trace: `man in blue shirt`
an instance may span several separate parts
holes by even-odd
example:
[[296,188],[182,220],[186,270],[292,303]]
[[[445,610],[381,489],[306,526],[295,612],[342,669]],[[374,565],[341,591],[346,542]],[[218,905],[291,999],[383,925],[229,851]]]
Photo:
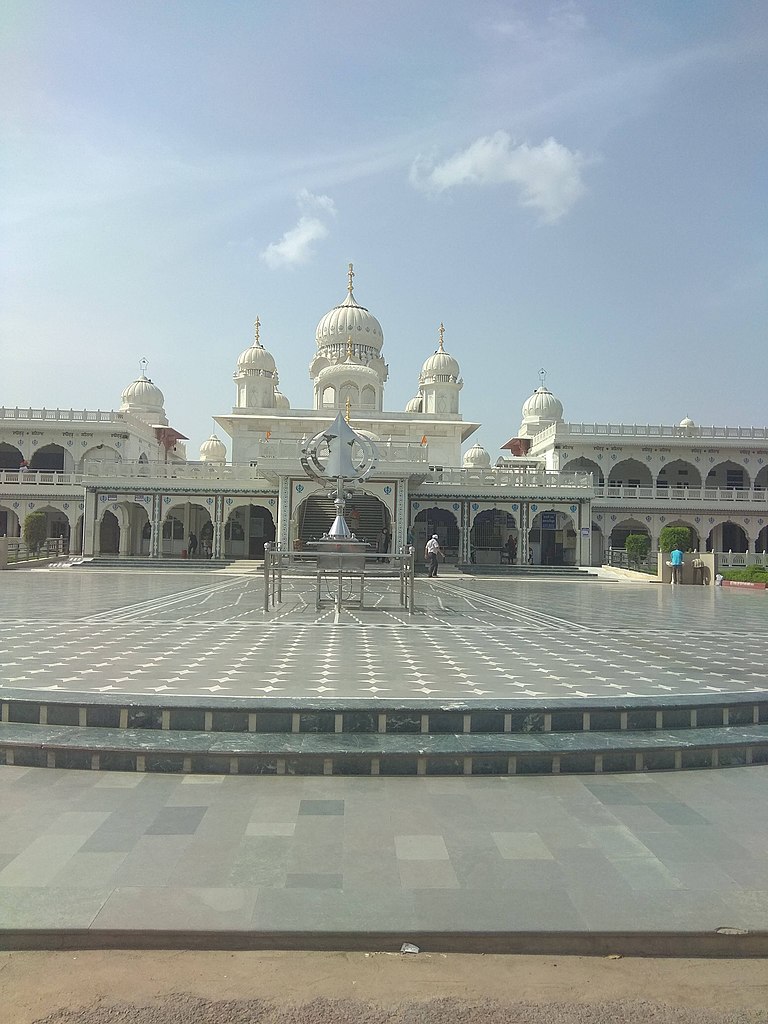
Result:
[[680,584],[682,581],[682,570],[684,557],[682,552],[679,547],[675,547],[670,554],[670,558],[672,569],[672,584]]

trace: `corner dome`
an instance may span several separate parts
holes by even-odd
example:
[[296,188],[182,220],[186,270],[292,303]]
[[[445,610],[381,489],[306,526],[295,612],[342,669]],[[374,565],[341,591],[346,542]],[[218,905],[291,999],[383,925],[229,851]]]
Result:
[[238,371],[253,372],[271,374],[275,372],[276,366],[274,358],[262,345],[259,337],[260,321],[257,317],[255,324],[255,334],[253,344],[247,349],[242,352],[238,358],[237,365]]
[[287,397],[275,387],[274,391],[275,397],[275,408],[282,409],[290,409],[290,403]]
[[140,376],[125,388],[122,393],[120,411],[134,414],[151,423],[162,425],[167,425],[168,421],[164,409],[164,396],[161,390],[146,375],[143,367]]
[[441,322],[440,329],[440,337],[438,349],[424,362],[421,370],[420,381],[432,380],[449,381],[458,381],[460,374],[460,369],[458,361],[444,350],[444,327]]
[[522,410],[523,419],[555,422],[561,420],[563,415],[563,407],[561,402],[542,384],[527,400],[524,404]]
[[421,395],[417,395],[409,400],[405,408],[405,413],[421,413],[423,409],[423,399]]
[[491,464],[491,457],[485,448],[476,443],[463,455],[463,464],[464,468],[489,468]]
[[214,433],[200,445],[200,460],[203,462],[220,463],[226,463],[226,446]]
[[696,424],[690,417],[686,416],[681,421],[679,425],[680,427],[685,429],[688,428],[693,428]]
[[332,344],[346,344],[347,338],[351,336],[353,342],[380,351],[383,345],[383,333],[380,323],[366,308],[361,306],[354,297],[352,281],[354,272],[350,263],[349,272],[348,293],[344,301],[325,314],[319,322],[316,331],[316,342],[319,348]]

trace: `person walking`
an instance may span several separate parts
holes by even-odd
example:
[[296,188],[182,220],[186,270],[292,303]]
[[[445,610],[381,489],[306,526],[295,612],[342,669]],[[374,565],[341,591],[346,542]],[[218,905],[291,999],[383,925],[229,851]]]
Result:
[[190,558],[194,557],[196,553],[198,545],[198,539],[194,532],[189,533],[188,546],[188,554]]
[[429,563],[428,577],[435,578],[438,576],[438,555],[445,557],[444,553],[440,547],[438,535],[434,534],[427,542],[425,550],[425,556]]

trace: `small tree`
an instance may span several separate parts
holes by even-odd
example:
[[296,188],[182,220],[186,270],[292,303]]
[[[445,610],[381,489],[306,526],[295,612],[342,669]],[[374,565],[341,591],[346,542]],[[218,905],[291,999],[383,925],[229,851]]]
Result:
[[661,551],[667,553],[676,548],[685,551],[692,549],[690,528],[685,526],[667,526],[662,529],[659,538],[659,547]]
[[28,549],[33,555],[37,555],[41,546],[45,543],[47,536],[47,516],[42,512],[38,512],[29,513],[25,518],[23,526],[23,536]]
[[650,549],[650,537],[646,534],[629,534],[625,541],[625,549],[629,560],[633,562],[637,563],[646,558]]

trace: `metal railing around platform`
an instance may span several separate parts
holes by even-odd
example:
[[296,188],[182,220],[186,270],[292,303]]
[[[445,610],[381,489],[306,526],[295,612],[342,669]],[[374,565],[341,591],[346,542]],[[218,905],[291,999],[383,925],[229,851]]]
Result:
[[[283,570],[296,571],[311,570],[316,580],[316,610],[325,605],[332,605],[338,614],[345,605],[353,605],[359,608],[365,607],[365,581],[373,579],[399,579],[399,605],[413,615],[415,608],[415,548],[409,544],[397,552],[379,553],[372,551],[361,554],[354,552],[340,552],[322,553],[308,550],[290,551],[277,544],[267,542],[264,551],[264,612],[268,612],[282,602]],[[359,592],[354,589],[354,582],[359,582]]]

